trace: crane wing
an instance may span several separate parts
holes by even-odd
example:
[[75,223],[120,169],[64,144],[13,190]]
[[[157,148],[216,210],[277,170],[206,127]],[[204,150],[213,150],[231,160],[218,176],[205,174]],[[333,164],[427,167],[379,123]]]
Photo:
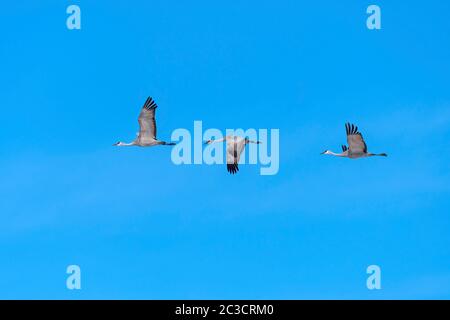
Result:
[[239,171],[238,165],[239,159],[240,161],[240,156],[245,147],[245,140],[241,138],[240,139],[234,138],[227,141],[227,171],[232,174],[234,174],[238,171]]
[[157,106],[153,99],[150,97],[148,97],[142,109],[138,118],[139,126],[140,126],[140,130],[138,134],[138,138],[141,143],[149,142],[155,140],[156,140],[156,131],[155,110]]
[[358,131],[358,127],[352,124],[348,123],[346,125],[347,141],[349,146],[348,148],[351,154],[352,153],[367,153],[367,146],[363,138],[361,133]]

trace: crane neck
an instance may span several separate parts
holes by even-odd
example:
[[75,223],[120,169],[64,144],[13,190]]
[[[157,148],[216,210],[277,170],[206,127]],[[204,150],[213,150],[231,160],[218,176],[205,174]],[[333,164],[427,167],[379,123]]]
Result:
[[128,143],[123,142],[119,145],[122,146],[132,146],[136,145],[136,141],[135,141]]
[[334,156],[341,157],[345,157],[347,156],[341,153],[337,153],[330,151],[330,154]]

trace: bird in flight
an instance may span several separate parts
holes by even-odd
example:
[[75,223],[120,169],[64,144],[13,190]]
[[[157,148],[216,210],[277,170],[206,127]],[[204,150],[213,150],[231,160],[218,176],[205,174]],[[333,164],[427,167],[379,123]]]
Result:
[[246,145],[250,143],[259,144],[262,142],[258,141],[249,140],[248,137],[244,138],[236,136],[226,136],[225,138],[214,140],[209,140],[204,143],[207,144],[216,143],[226,141],[227,149],[226,147],[227,165],[227,171],[231,174],[235,174],[239,169],[238,164],[240,156],[244,149]]
[[348,123],[344,126],[346,127],[347,141],[349,146],[342,145],[342,153],[335,153],[329,150],[324,151],[324,152],[320,154],[324,154],[331,155],[339,157],[345,157],[353,159],[368,157],[377,156],[382,156],[387,157],[387,153],[383,153],[377,154],[367,152],[367,146],[363,138],[361,133],[358,131],[358,127],[352,124]]
[[153,99],[149,96],[141,110],[138,120],[140,129],[135,140],[130,143],[126,143],[119,141],[112,146],[134,146],[149,147],[159,145],[175,145],[175,143],[162,141],[156,138],[157,127],[156,129],[155,112],[157,106]]

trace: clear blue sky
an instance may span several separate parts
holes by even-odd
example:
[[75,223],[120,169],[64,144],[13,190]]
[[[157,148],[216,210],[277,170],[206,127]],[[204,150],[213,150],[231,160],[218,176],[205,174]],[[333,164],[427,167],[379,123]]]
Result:
[[[175,299],[230,298],[255,299],[350,298],[366,299],[395,298],[450,298],[450,32],[450,4],[446,1],[242,1],[238,3],[209,1],[69,1],[15,1],[3,4],[0,13],[0,100],[2,114],[0,160],[0,298],[54,298],[58,299],[99,298]],[[260,176],[258,166],[242,166],[240,173],[231,177],[222,166],[173,166],[169,148],[113,148],[112,142],[134,139],[139,109],[149,94],[158,101],[158,136],[168,140],[174,128],[192,128],[193,120],[202,120],[205,127],[226,128],[280,128],[280,172],[274,176]],[[345,141],[345,121],[359,125],[371,152],[387,152],[389,157],[354,161],[318,155],[327,148],[337,151]],[[366,27],[366,7],[374,2],[382,8],[382,31],[369,31]],[[66,266],[77,263],[82,269],[82,291],[66,290]],[[370,292],[366,287],[366,268],[375,263],[382,269],[382,290]],[[82,9],[82,30],[66,29],[66,6],[77,3]]]

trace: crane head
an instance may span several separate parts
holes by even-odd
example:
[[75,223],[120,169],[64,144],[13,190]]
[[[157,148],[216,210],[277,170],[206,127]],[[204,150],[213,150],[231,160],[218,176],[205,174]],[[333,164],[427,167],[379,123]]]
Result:
[[253,143],[254,144],[263,144],[261,143],[263,142],[259,141],[250,140],[249,137],[245,137],[245,144]]

